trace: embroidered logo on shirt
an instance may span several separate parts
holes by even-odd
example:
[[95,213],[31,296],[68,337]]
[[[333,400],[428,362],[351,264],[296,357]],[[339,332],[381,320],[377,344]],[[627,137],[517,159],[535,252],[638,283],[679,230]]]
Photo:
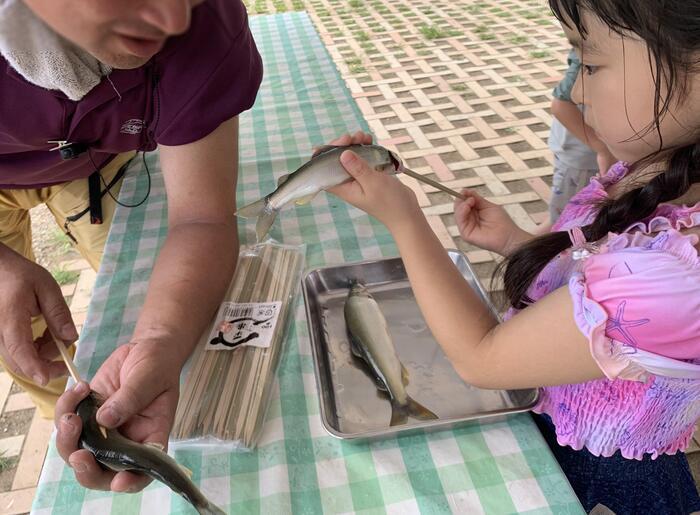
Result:
[[120,133],[125,134],[130,134],[132,135],[141,133],[143,129],[144,125],[144,121],[140,119],[130,119],[125,122],[121,125]]

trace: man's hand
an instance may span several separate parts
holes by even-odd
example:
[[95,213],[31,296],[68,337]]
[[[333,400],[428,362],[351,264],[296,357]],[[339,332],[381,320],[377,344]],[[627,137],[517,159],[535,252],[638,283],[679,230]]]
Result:
[[90,385],[80,383],[60,397],[56,407],[57,448],[60,455],[74,470],[78,482],[87,488],[125,492],[135,492],[144,488],[152,480],[146,476],[125,471],[116,473],[102,468],[89,451],[79,448],[78,442],[82,427],[81,419],[75,414],[78,403],[87,396],[91,388],[107,399],[96,415],[98,423],[108,428],[117,428],[125,436],[139,443],[152,442],[167,448],[169,432],[173,424],[179,393],[179,376],[183,363],[166,350],[169,342],[141,342],[127,344],[118,348],[101,366]]
[[[0,353],[8,367],[13,372],[24,376],[43,386],[51,379],[66,375],[66,367],[61,361],[52,361],[58,354],[50,332],[67,342],[73,342],[79,337],[59,286],[48,271],[18,254],[0,243],[0,319],[3,323],[0,327]],[[32,317],[43,315],[48,327],[43,336],[34,341],[31,325]]]

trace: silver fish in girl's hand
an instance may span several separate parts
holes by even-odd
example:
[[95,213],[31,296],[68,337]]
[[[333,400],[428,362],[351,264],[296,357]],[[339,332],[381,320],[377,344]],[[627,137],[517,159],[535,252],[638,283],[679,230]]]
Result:
[[114,429],[107,429],[97,423],[96,414],[103,401],[95,392],[91,392],[77,407],[77,412],[81,419],[83,426],[80,438],[81,447],[91,452],[99,463],[114,471],[130,471],[145,474],[161,482],[186,499],[202,515],[225,515],[225,512],[210,502],[206,498],[190,478],[191,472],[181,466],[158,446],[154,444],[140,444],[127,438]]
[[375,170],[390,174],[400,173],[403,167],[399,158],[392,152],[378,145],[351,145],[349,146],[325,146],[318,149],[311,159],[295,171],[279,179],[277,189],[263,198],[238,210],[236,214],[243,218],[257,217],[256,232],[258,243],[266,236],[279,211],[291,201],[301,205],[309,202],[321,191],[340,184],[350,179],[339,159],[344,150],[351,150],[369,163]]
[[405,389],[409,381],[408,372],[398,358],[386,321],[377,303],[364,285],[356,282],[352,285],[344,307],[344,316],[350,337],[351,352],[367,364],[373,376],[378,389],[387,393],[391,399],[392,412],[390,426],[405,424],[409,416],[421,420],[438,419],[435,414],[411,398]]

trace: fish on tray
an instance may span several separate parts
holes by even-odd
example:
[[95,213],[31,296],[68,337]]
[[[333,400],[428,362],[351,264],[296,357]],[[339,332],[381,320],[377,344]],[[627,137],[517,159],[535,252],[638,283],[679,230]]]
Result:
[[91,452],[99,463],[114,471],[130,471],[145,474],[161,482],[186,499],[202,515],[225,515],[225,512],[207,500],[207,499],[190,478],[191,472],[180,465],[157,444],[141,444],[133,441],[120,434],[116,429],[107,429],[97,423],[96,414],[103,401],[98,394],[92,392],[77,406],[77,412],[81,419],[83,426],[80,438],[81,446]]
[[278,213],[284,206],[292,202],[302,205],[309,202],[321,191],[340,184],[350,179],[339,159],[344,150],[351,150],[369,163],[375,170],[390,174],[400,173],[403,169],[402,161],[392,152],[378,145],[362,145],[356,144],[348,146],[324,146],[317,150],[309,161],[293,172],[280,178],[276,190],[259,200],[240,208],[236,214],[243,218],[257,217],[256,232],[258,243],[266,236]]
[[344,316],[350,337],[351,352],[366,363],[375,381],[377,388],[390,396],[392,409],[390,426],[405,424],[409,416],[421,420],[438,419],[435,414],[411,398],[405,389],[409,381],[408,372],[398,358],[388,327],[386,320],[377,303],[364,285],[354,282],[351,286],[344,308]]

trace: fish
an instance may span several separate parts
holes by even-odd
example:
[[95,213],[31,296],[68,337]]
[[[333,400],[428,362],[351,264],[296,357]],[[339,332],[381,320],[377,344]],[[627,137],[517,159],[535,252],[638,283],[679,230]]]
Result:
[[93,391],[80,402],[76,410],[82,421],[83,426],[80,438],[81,447],[90,451],[101,465],[114,471],[130,471],[144,474],[163,483],[190,503],[200,515],[225,515],[225,512],[208,500],[191,479],[191,471],[180,465],[157,444],[141,444],[127,438],[115,429],[109,429],[99,425],[96,419],[96,413],[104,401],[100,395]]
[[291,202],[301,205],[308,203],[321,191],[340,184],[351,178],[340,162],[340,155],[346,150],[351,150],[369,163],[376,171],[392,174],[400,173],[403,168],[401,160],[392,152],[381,146],[356,144],[348,146],[337,146],[329,145],[319,148],[314,154],[311,159],[295,171],[281,177],[278,182],[275,191],[258,200],[239,209],[235,215],[245,219],[257,217],[256,230],[257,241],[261,242],[267,234],[279,211]]
[[350,290],[344,306],[344,316],[350,339],[350,346],[352,354],[366,363],[375,381],[377,389],[387,393],[390,399],[392,409],[390,427],[407,423],[408,417],[424,420],[438,419],[437,415],[420,404],[408,395],[406,388],[409,382],[409,374],[397,355],[385,318],[376,301],[363,283],[353,281],[350,286]]

